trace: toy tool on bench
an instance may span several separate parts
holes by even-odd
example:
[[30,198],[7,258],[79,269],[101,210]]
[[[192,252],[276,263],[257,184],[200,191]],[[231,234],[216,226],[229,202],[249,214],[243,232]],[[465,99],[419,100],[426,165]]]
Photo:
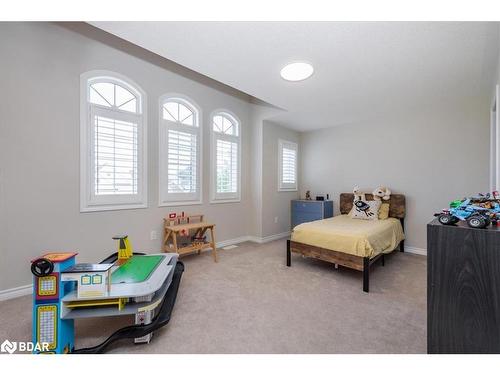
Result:
[[[158,254],[148,255],[133,253],[131,243],[126,235],[112,237],[118,242],[118,252],[110,256],[100,263],[96,264],[85,263],[75,264],[76,253],[49,253],[32,261],[31,270],[34,276],[33,309],[33,343],[49,343],[35,353],[93,353],[102,352],[111,342],[126,338],[133,338],[135,343],[149,343],[152,337],[153,331],[168,323],[184,267],[178,260],[178,254]],[[121,315],[135,315],[136,325],[123,328],[115,333],[104,342],[96,347],[76,350],[74,346],[74,319]]]

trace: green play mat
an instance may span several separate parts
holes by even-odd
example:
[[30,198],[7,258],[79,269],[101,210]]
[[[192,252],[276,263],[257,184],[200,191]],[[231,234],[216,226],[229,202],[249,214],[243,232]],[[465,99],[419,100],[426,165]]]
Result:
[[138,283],[147,280],[151,274],[162,260],[165,258],[160,255],[142,256],[138,255],[134,255],[112,273],[111,278],[112,284],[125,283]]

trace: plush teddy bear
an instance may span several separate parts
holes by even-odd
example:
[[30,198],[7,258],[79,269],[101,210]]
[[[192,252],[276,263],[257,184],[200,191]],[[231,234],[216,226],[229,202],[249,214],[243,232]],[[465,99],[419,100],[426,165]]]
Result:
[[366,200],[365,193],[361,192],[358,186],[353,187],[354,201],[358,201],[360,200],[364,201]]
[[391,191],[389,188],[382,186],[381,186],[377,188],[372,192],[374,200],[389,200],[391,195]]

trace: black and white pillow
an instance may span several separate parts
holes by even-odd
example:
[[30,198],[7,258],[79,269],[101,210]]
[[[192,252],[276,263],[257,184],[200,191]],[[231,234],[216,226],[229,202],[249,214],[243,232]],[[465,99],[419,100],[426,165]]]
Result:
[[382,201],[374,201],[358,200],[353,201],[353,207],[350,213],[351,218],[357,219],[370,220],[379,220],[379,212],[381,205]]

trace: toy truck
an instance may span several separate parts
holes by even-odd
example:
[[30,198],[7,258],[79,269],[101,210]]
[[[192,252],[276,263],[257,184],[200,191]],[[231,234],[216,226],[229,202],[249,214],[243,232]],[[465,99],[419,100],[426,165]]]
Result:
[[493,194],[479,195],[478,196],[464,199],[460,202],[456,201],[451,202],[450,208],[442,210],[441,212],[434,215],[438,217],[439,222],[444,225],[453,225],[460,221],[465,221],[472,228],[487,228],[492,222],[495,226],[500,219],[500,203],[498,198],[498,194],[495,191]]

